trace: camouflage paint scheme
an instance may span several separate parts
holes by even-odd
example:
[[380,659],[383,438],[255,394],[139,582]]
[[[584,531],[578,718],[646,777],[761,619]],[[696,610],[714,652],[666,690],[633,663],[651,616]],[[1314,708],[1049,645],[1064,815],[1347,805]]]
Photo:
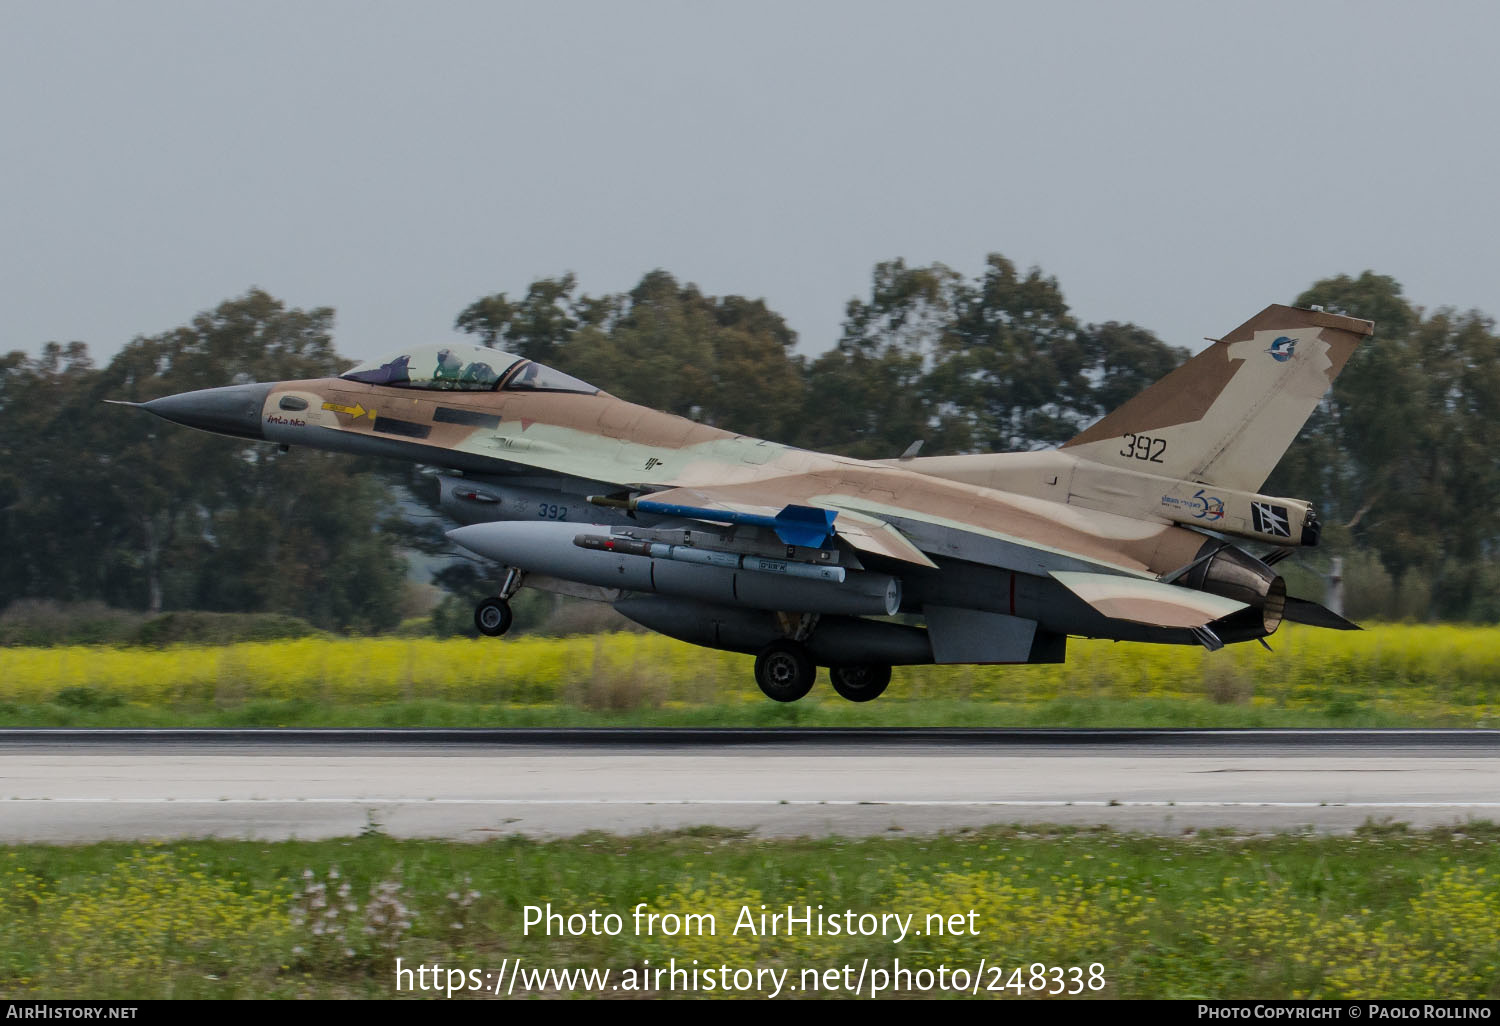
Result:
[[[569,579],[523,561],[581,525],[599,524],[592,534],[673,540],[710,549],[835,560],[853,576],[885,575],[899,584],[899,610],[924,617],[937,661],[1027,662],[1059,657],[1066,634],[1206,645],[1265,637],[1286,617],[1351,627],[1309,603],[1290,600],[1268,564],[1226,542],[1231,536],[1280,548],[1317,543],[1316,516],[1307,501],[1256,494],[1356,346],[1374,330],[1370,321],[1272,305],[1057,450],[871,461],[813,452],[741,435],[623,401],[557,372],[499,351],[461,345],[431,346],[357,368],[342,377],[207,390],[144,404],[167,419],[220,431],[226,422],[202,415],[217,402],[261,400],[236,433],[277,443],[389,456],[445,468],[444,503],[458,517],[481,524],[453,532],[455,540],[567,591]],[[780,546],[768,529],[714,521],[713,511],[775,518],[789,505],[833,512],[833,533],[817,554]],[[779,615],[780,635],[816,646],[818,608],[765,609]],[[712,633],[682,620],[693,613],[679,605],[665,621],[676,635],[732,649],[729,614]],[[612,601],[630,600],[632,592],[588,571],[573,587]],[[641,500],[693,508],[693,516],[663,516],[632,507]],[[893,662],[930,661],[922,642],[896,652]],[[485,521],[540,521],[535,528],[483,526]]]

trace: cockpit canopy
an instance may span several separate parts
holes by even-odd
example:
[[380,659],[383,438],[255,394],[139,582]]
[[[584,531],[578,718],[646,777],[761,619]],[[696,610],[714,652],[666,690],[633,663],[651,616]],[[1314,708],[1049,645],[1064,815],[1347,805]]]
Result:
[[492,391],[496,389],[565,392],[593,394],[599,389],[578,379],[538,363],[495,349],[464,344],[434,344],[409,349],[397,354],[361,364],[340,376],[345,379],[370,384],[427,390]]

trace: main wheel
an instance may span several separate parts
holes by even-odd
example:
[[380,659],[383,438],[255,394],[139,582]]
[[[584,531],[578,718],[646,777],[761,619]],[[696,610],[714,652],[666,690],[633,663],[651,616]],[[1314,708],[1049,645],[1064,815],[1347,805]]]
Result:
[[755,675],[758,686],[770,698],[779,702],[791,702],[802,698],[810,691],[816,677],[816,669],[802,644],[779,639],[767,645],[756,658]]
[[491,637],[498,637],[503,635],[512,627],[513,615],[508,601],[497,597],[492,597],[484,600],[476,607],[474,620],[476,627],[481,634]]
[[832,686],[841,697],[854,702],[865,702],[873,700],[885,692],[891,680],[891,666],[878,664],[863,664],[859,665],[830,667],[829,673]]

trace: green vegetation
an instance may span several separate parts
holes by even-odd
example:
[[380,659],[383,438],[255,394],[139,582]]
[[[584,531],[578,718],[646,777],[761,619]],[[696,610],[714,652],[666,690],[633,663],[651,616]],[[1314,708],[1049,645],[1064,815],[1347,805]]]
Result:
[[238,383],[328,376],[348,366],[332,347],[332,309],[295,310],[257,289],[170,331],[132,340],[104,367],[95,367],[84,343],[48,344],[36,359],[18,351],[0,357],[0,528],[10,543],[0,553],[0,588],[8,599],[43,599],[71,603],[94,601],[155,614],[170,610],[278,613],[307,620],[322,628],[381,630],[397,625],[405,580],[397,529],[384,524],[393,501],[384,482],[364,463],[327,452],[294,451],[173,427],[147,414],[102,404],[105,399],[141,401],[183,391]]
[[1193,648],[1074,641],[1065,665],[1006,668],[966,666],[902,668],[889,693],[869,705],[848,704],[824,687],[794,706],[772,704],[753,686],[749,657],[698,649],[660,636],[635,634],[493,640],[393,638],[354,640],[319,637],[217,646],[176,645],[153,649],[68,646],[0,649],[0,724],[102,726],[232,725],[269,726],[807,725],[1192,726],[1494,726],[1500,723],[1500,628],[1385,626],[1365,632],[1339,633],[1287,626],[1274,637],[1275,653],[1245,644],[1212,654]]
[[[8,599],[105,604],[154,614],[174,609],[280,614],[336,631],[388,631],[433,605],[403,574],[403,551],[452,555],[435,519],[393,517],[398,492],[432,503],[431,481],[416,468],[208,435],[100,404],[103,399],[137,400],[237,382],[326,376],[348,366],[332,344],[332,309],[296,310],[253,289],[162,334],[133,339],[105,366],[95,366],[84,342],[48,343],[37,358],[20,351],[0,356],[0,533],[12,543],[0,551],[0,592]],[[980,273],[969,278],[940,263],[911,267],[898,258],[875,266],[868,294],[849,300],[840,338],[811,340],[812,359],[800,354],[796,335],[760,299],[708,295],[658,269],[626,293],[590,296],[572,276],[537,280],[522,296],[484,295],[458,314],[455,327],[485,342],[555,365],[625,398],[775,441],[864,457],[891,457],[923,438],[925,455],[1038,448],[1058,443],[1167,372],[1187,355],[1136,324],[1081,322],[1069,309],[1057,280],[990,253]],[[1500,346],[1492,319],[1476,311],[1421,310],[1390,277],[1368,272],[1318,281],[1294,301],[1375,319],[1378,334],[1360,348],[1265,490],[1312,500],[1323,516],[1327,544],[1286,569],[1297,593],[1319,599],[1329,556],[1344,557],[1348,614],[1357,619],[1445,619],[1500,623],[1500,462]],[[441,633],[466,626],[474,597],[494,589],[473,564],[457,560],[434,572],[450,596],[432,620]],[[1247,309],[1203,330],[1224,331]],[[0,631],[0,642],[35,643]]]
[[[1106,997],[1500,997],[1500,827],[1472,822],[1461,829],[1411,833],[1394,824],[1371,825],[1351,836],[1243,837],[1222,832],[1163,839],[1090,830],[1000,828],[929,838],[762,840],[710,829],[622,838],[600,834],[551,843],[514,838],[476,845],[396,841],[376,835],[319,843],[197,842],[145,848],[116,844],[67,847],[31,846],[0,851],[0,991],[10,996],[171,997],[394,996],[394,960],[492,971],[519,955],[531,967],[623,969],[699,959],[702,965],[823,969],[870,959],[873,966],[950,967],[1103,964]],[[946,916],[974,911],[977,935],[911,936],[898,945],[885,938],[730,935],[741,905],[822,905],[825,910]],[[523,906],[550,903],[556,912],[619,912],[627,924],[619,937],[523,936]],[[643,900],[653,912],[714,913],[719,929],[714,937],[635,936],[628,912]]]
[[95,602],[66,607],[50,602],[24,601],[13,603],[0,617],[0,646],[50,647],[62,645],[163,646],[175,644],[217,645],[307,637],[320,633],[306,621],[282,614],[255,613],[170,612],[152,615],[107,607]]

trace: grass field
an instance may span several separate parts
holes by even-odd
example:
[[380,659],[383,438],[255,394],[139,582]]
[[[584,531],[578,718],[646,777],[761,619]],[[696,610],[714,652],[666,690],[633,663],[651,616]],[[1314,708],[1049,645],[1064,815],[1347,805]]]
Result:
[[[394,996],[394,960],[490,971],[519,956],[531,968],[628,968],[669,963],[789,968],[793,972],[850,965],[977,968],[980,959],[1005,971],[982,985],[1009,982],[1014,967],[1025,967],[1022,996],[1031,997],[1029,965],[1101,967],[1103,997],[1500,997],[1500,826],[1476,823],[1462,829],[1413,834],[1388,825],[1341,837],[1204,835],[1153,839],[1104,831],[988,830],[943,837],[764,841],[714,829],[626,838],[597,835],[551,843],[512,838],[478,845],[396,841],[377,836],[313,843],[200,842],[145,848],[114,844],[0,849],[0,992],[8,996],[171,997]],[[733,935],[741,907],[822,906],[829,912],[913,914],[918,930],[930,913],[966,919],[958,935],[890,937]],[[523,907],[550,903],[556,912],[618,912],[625,926],[619,937],[523,935]],[[715,936],[637,936],[629,912],[641,901],[658,913],[713,913]]]
[[1488,726],[1500,724],[1500,627],[1382,626],[1354,634],[1286,627],[1273,638],[1274,653],[1246,644],[1211,654],[1195,648],[1072,641],[1068,663],[1051,667],[900,667],[886,696],[865,706],[844,702],[822,685],[803,701],[787,707],[769,702],[754,688],[749,657],[704,650],[655,635],[631,634],[503,640],[347,639],[310,638],[217,646],[0,648],[0,725],[234,725],[767,725],[1296,726]]
[[[511,838],[478,845],[397,841],[374,834],[332,842],[195,842],[156,847],[113,844],[0,848],[0,993],[10,997],[395,997],[394,960],[490,973],[518,956],[531,968],[633,970],[677,962],[793,970],[869,964],[914,968],[1003,966],[1001,997],[1034,996],[1029,965],[1102,967],[1104,997],[1500,997],[1500,826],[1475,822],[1458,831],[1408,832],[1394,824],[1372,825],[1350,837],[1199,835],[1160,839],[1100,831],[994,829],[936,837],[767,841],[714,829],[627,838],[598,835],[553,842]],[[637,634],[485,642],[314,638],[221,646],[0,648],[0,723],[29,725],[326,724],[415,725],[717,724],[1210,725],[1496,725],[1500,710],[1500,629],[1391,626],[1353,634],[1283,629],[1271,654],[1251,645],[1218,652],[1075,641],[1064,667],[901,669],[887,697],[863,707],[840,701],[825,686],[791,707],[765,701],[750,680],[750,660]],[[876,938],[726,935],[742,906],[914,914],[975,914],[977,935]],[[522,935],[524,905],[622,914],[644,900],[653,911],[715,914],[721,933],[707,937],[543,937]]]

